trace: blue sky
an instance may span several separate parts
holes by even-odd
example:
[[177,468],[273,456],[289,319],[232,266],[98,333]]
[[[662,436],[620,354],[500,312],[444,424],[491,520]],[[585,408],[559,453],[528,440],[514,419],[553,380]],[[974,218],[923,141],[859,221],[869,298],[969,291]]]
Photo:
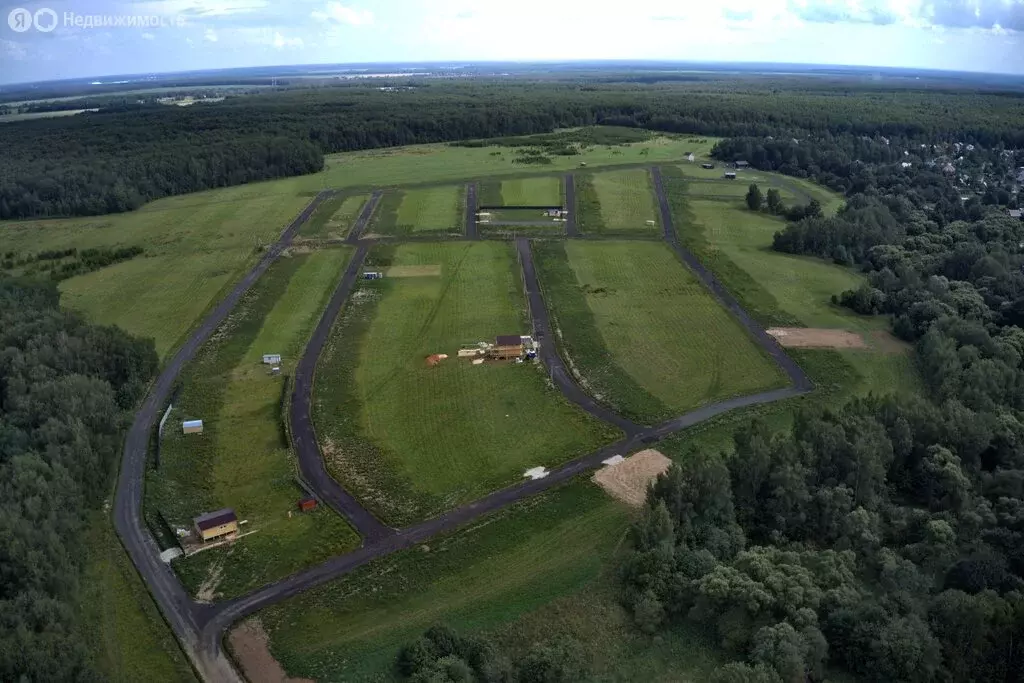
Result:
[[[660,59],[781,62],[914,67],[1024,74],[1024,0],[629,0],[625,2],[590,0],[103,0],[0,0],[0,84],[50,79],[262,65],[399,61],[550,60],[589,59]],[[91,16],[105,17],[123,25],[89,26]],[[34,14],[49,32],[24,22]]]

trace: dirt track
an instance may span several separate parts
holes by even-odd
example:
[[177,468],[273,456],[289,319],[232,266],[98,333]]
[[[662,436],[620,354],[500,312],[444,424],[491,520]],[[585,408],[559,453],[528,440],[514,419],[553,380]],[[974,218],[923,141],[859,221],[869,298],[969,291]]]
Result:
[[[368,248],[377,241],[361,237],[380,192],[375,193],[346,241],[359,246],[319,323],[300,363],[291,408],[293,439],[303,475],[319,497],[350,519],[366,541],[360,548],[273,583],[237,599],[212,605],[198,604],[187,595],[171,569],[158,560],[159,549],[141,522],[142,484],[149,438],[159,410],[164,406],[180,371],[232,310],[242,296],[291,242],[297,229],[332,192],[321,193],[284,232],[276,244],[209,315],[166,366],[137,415],[126,442],[116,498],[115,524],[128,552],[196,669],[205,680],[214,682],[242,680],[222,648],[222,638],[232,623],[258,610],[343,575],[371,561],[458,528],[475,519],[542,492],[601,466],[605,459],[634,451],[676,432],[730,410],[785,399],[811,390],[810,380],[771,337],[755,323],[707,269],[678,242],[658,168],[651,169],[667,241],[704,284],[771,355],[794,383],[791,387],[714,403],[652,427],[641,427],[613,413],[583,391],[572,378],[556,349],[527,238],[516,240],[536,338],[542,340],[541,355],[553,382],[569,399],[592,414],[622,428],[627,437],[555,469],[544,479],[525,481],[411,527],[394,531],[381,524],[327,474],[308,415],[315,366],[331,327],[352,288]],[[467,186],[466,238],[477,238],[475,219],[476,185]]]

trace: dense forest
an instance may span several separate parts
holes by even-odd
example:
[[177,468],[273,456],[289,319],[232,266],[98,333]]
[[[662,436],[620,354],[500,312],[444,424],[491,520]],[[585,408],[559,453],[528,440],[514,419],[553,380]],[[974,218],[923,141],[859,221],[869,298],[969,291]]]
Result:
[[[933,142],[963,140],[986,147],[1024,147],[1024,129],[1015,123],[1024,117],[1024,98],[1012,95],[880,90],[854,85],[784,90],[750,83],[745,90],[705,82],[644,85],[625,83],[527,83],[521,81],[421,82],[407,88],[387,91],[363,85],[247,96],[190,107],[127,103],[67,118],[13,122],[0,126],[0,219],[128,211],[153,198],[321,170],[325,153],[409,144],[549,132],[557,128],[598,123],[673,132],[754,138],[799,139],[809,135],[842,141],[834,147],[866,163],[894,157],[894,148],[882,144],[876,136]],[[807,166],[804,148],[797,144],[795,166]],[[815,160],[831,169],[830,160]],[[865,143],[860,136],[875,136]]]
[[76,623],[74,605],[83,553],[80,537],[86,512],[99,507],[110,489],[129,416],[156,369],[158,360],[152,342],[133,339],[118,329],[88,325],[80,317],[60,310],[56,286],[51,283],[32,284],[0,277],[0,681],[98,681],[79,631],[88,625]]

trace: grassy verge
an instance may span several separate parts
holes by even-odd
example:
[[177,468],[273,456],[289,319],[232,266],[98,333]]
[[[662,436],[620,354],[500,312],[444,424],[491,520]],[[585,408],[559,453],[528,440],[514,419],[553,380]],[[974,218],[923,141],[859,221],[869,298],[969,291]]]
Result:
[[[231,506],[248,523],[242,530],[250,533],[233,544],[174,561],[174,565],[186,586],[204,599],[232,597],[359,545],[357,536],[340,517],[325,509],[302,515],[291,514],[303,492],[294,479],[294,463],[282,429],[282,376],[271,376],[260,360],[263,353],[281,353],[283,373],[291,371],[350,254],[349,249],[329,249],[279,260],[249,292],[234,313],[203,348],[183,378],[182,389],[165,431],[159,470],[149,472],[147,486],[147,514],[152,521],[158,511],[173,528],[189,528],[194,515]],[[205,430],[201,435],[182,435],[179,423],[189,418],[203,418]]]
[[82,624],[83,638],[93,656],[93,664],[104,680],[119,683],[146,681],[153,683],[194,683],[197,679],[153,600],[117,538],[110,520],[103,512],[95,512],[90,517],[83,546],[88,550],[80,586],[78,622]]
[[[529,333],[519,269],[510,246],[496,242],[412,244],[374,250],[370,262],[382,266],[435,266],[434,275],[362,282],[344,311],[320,360],[314,394],[313,417],[330,470],[377,515],[391,524],[404,525],[477,498],[491,490],[519,480],[526,469],[540,465],[550,467],[588,452],[616,436],[614,432],[567,402],[546,379],[542,366],[531,364],[474,364],[456,357],[458,349],[503,334]],[[431,368],[425,359],[430,354],[447,354],[450,358]]]
[[431,624],[443,621],[470,633],[498,627],[565,594],[581,590],[599,575],[602,563],[622,540],[630,512],[589,483],[579,482],[506,509],[452,535],[431,540],[429,544],[382,559],[350,575],[259,614],[270,636],[272,652],[293,676],[304,676],[322,680],[388,680],[397,650]]
[[600,202],[594,185],[593,174],[576,174],[574,179],[576,207],[570,207],[570,211],[575,210],[578,230],[584,234],[603,234],[607,228],[603,219]]

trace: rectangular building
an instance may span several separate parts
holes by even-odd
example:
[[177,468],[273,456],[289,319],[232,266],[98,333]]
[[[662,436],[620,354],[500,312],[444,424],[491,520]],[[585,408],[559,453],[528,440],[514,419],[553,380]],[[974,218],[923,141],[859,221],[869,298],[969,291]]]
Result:
[[278,365],[281,363],[281,354],[263,354],[263,364]]
[[524,353],[524,347],[522,335],[499,335],[496,339],[493,347],[488,350],[488,356],[495,360],[510,360],[521,358]]
[[239,527],[237,516],[232,509],[226,508],[218,511],[203,514],[194,519],[194,526],[197,536],[204,542],[224,537],[238,532]]
[[202,420],[190,420],[182,422],[183,434],[202,434],[204,428]]

